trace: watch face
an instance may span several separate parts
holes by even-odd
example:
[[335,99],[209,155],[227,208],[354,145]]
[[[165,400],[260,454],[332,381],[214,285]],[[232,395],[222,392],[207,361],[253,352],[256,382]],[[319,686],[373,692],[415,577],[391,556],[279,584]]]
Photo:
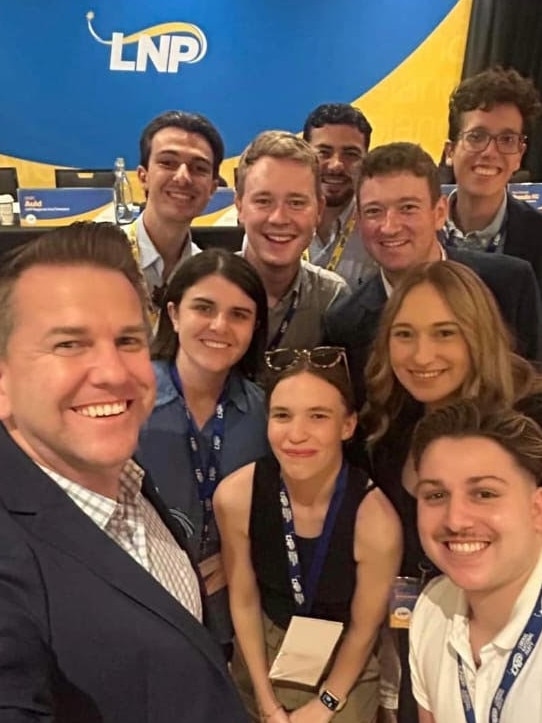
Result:
[[321,694],[320,699],[323,704],[329,709],[333,711],[336,709],[339,704],[339,700],[329,693],[328,691],[324,690]]

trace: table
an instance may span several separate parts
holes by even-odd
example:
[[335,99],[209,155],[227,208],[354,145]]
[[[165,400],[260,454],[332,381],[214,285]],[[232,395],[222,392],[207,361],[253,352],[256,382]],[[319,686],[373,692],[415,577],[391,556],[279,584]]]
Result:
[[[195,226],[191,228],[193,241],[201,248],[219,247],[238,252],[241,248],[244,231],[242,226]],[[46,227],[34,228],[15,225],[11,226],[0,226],[0,256],[9,251],[30,241],[40,235],[54,229]]]

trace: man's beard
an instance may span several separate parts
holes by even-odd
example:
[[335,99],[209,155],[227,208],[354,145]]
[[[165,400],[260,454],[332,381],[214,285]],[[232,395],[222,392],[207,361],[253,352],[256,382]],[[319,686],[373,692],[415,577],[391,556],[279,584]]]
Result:
[[329,198],[324,191],[326,203],[326,208],[333,208],[344,207],[351,201],[354,192],[352,188],[345,190],[342,194],[338,195],[333,194]]

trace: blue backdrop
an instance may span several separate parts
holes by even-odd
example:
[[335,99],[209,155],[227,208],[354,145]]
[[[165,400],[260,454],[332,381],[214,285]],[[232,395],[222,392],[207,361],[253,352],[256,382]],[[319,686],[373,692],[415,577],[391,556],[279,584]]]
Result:
[[[298,132],[309,109],[324,101],[351,101],[379,83],[426,39],[451,10],[458,0],[342,0],[309,2],[237,0],[232,3],[209,0],[164,0],[152,3],[146,0],[18,0],[0,7],[2,86],[0,105],[0,154],[56,165],[110,167],[116,155],[123,155],[132,169],[137,165],[137,141],[141,130],[151,117],[168,108],[196,110],[208,115],[224,135],[228,156],[236,156],[253,136],[264,128],[284,128]],[[206,53],[194,62],[182,62],[170,72],[160,72],[155,65],[167,70],[169,46],[176,42],[182,57],[201,52],[206,41]],[[154,64],[138,45],[143,31],[149,34],[155,50]],[[113,47],[95,38],[110,42],[116,32],[116,64],[127,69],[110,69]],[[137,60],[138,46],[145,72],[127,68]],[[85,17],[90,10],[95,14],[91,22]]]

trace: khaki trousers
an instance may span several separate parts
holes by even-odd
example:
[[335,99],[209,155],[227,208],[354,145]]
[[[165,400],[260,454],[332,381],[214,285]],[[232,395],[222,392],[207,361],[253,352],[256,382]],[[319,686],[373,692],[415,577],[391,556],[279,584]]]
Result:
[[[349,695],[347,703],[343,710],[333,716],[333,723],[375,723],[379,702],[379,673],[378,662],[373,654],[369,660],[358,680]],[[260,717],[249,674],[240,650],[235,641],[232,665],[232,675],[251,719],[255,723],[260,723]],[[283,686],[273,681],[273,689],[277,698],[286,710],[295,710],[314,698],[315,693],[304,690]],[[285,632],[264,615],[263,620],[264,633],[268,666],[270,667],[280,648]]]

